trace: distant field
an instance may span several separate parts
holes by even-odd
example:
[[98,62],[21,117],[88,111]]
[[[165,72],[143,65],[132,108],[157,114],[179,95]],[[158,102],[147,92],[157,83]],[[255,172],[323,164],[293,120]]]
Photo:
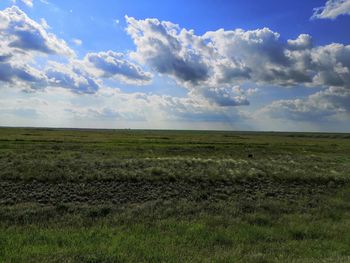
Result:
[[350,262],[350,134],[221,132],[197,131],[96,130],[0,128],[0,262]]

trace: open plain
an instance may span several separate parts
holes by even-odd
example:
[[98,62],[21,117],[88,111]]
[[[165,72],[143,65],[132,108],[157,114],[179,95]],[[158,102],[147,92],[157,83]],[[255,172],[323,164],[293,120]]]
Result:
[[284,262],[350,262],[350,134],[251,132],[119,130],[95,130],[0,128],[0,262]]

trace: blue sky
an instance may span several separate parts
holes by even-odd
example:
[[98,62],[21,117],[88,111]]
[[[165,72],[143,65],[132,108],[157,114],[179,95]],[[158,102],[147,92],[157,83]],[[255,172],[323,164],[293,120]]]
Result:
[[[350,45],[350,36],[347,29],[350,25],[350,19],[346,17],[339,17],[335,20],[325,20],[310,21],[313,8],[325,5],[325,0],[299,1],[291,1],[285,0],[281,1],[271,0],[262,1],[250,0],[238,0],[234,1],[220,0],[216,1],[210,0],[182,0],[178,1],[168,0],[161,1],[153,0],[146,1],[132,0],[103,1],[102,5],[100,1],[93,0],[79,1],[72,1],[66,0],[56,1],[50,0],[48,4],[38,1],[31,8],[18,1],[18,6],[24,10],[29,16],[38,21],[42,18],[45,18],[56,34],[68,40],[75,38],[84,39],[84,46],[78,49],[83,56],[86,51],[114,50],[123,51],[133,48],[133,43],[125,34],[124,29],[126,25],[124,17],[126,15],[140,19],[153,18],[178,24],[187,29],[194,29],[197,34],[201,34],[221,28],[228,30],[239,28],[250,30],[267,27],[281,34],[283,38],[296,38],[299,34],[304,33],[312,35],[316,44],[325,44],[336,42]],[[14,4],[11,0],[4,0],[0,5],[2,9]],[[114,24],[119,19],[119,25]]]
[[93,0],[77,1],[59,0],[1,0],[0,8],[0,64],[0,125],[23,126],[122,128],[207,129],[317,131],[350,132],[350,34],[350,0],[275,1],[179,0],[175,1],[137,0],[99,1]]

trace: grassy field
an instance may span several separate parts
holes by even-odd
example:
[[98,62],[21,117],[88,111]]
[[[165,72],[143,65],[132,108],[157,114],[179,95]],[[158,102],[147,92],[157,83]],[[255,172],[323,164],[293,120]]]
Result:
[[0,262],[350,262],[350,134],[217,132],[198,131],[87,130],[0,128]]

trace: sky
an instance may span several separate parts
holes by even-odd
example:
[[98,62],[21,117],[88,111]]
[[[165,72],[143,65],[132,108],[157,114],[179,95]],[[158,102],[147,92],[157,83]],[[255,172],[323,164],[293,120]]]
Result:
[[275,0],[176,0],[106,0],[102,1],[90,0],[0,0],[0,126],[66,127],[73,128],[189,129],[224,130],[285,131],[350,132],[350,0],[311,0],[307,1]]

